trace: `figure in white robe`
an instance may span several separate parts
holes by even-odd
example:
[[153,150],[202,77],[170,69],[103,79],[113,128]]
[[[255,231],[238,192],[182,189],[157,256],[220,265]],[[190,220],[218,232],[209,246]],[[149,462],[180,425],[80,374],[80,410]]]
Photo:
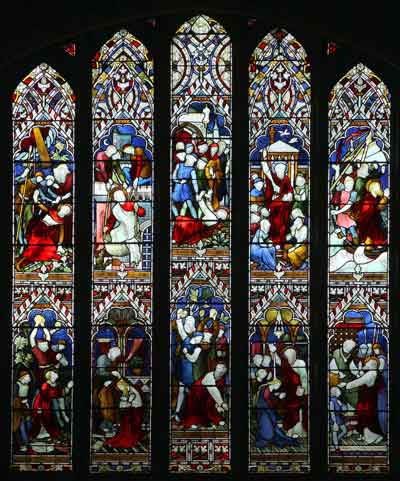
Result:
[[114,257],[122,257],[129,256],[129,264],[138,268],[140,267],[141,257],[141,252],[140,243],[141,241],[138,217],[143,217],[145,213],[144,209],[132,201],[127,199],[126,194],[121,190],[116,190],[113,195],[114,204],[111,210],[112,214],[109,219],[104,229],[105,249],[108,254]]

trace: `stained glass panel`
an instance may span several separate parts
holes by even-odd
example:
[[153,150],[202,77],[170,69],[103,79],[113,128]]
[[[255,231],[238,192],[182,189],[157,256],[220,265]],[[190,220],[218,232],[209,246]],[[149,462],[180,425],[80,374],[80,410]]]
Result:
[[249,115],[250,119],[249,172],[249,322],[248,326],[249,344],[249,471],[254,472],[303,472],[309,470],[308,411],[309,407],[309,235],[310,123],[311,96],[309,64],[305,50],[291,34],[281,29],[276,29],[263,38],[253,53],[249,66]]
[[93,134],[93,226],[92,249],[93,256],[91,337],[92,341],[91,467],[91,472],[120,471],[146,472],[150,470],[152,330],[153,203],[153,62],[146,48],[140,41],[125,30],[120,30],[102,47],[93,60],[92,130]]
[[75,96],[65,79],[47,64],[41,64],[22,80],[13,94],[13,253],[14,257],[12,325],[13,358],[12,371],[13,382],[12,407],[12,469],[21,471],[72,470],[71,441],[73,378],[74,315],[73,310],[74,229],[74,136]]
[[329,104],[329,161],[328,166],[329,200],[328,343],[329,433],[329,469],[338,472],[382,472],[388,470],[388,426],[389,338],[388,281],[390,182],[390,95],[383,81],[363,64],[358,64],[339,80],[331,92]]
[[224,28],[213,19],[200,14],[180,26],[172,42],[171,55],[171,240],[170,275],[171,325],[171,379],[170,470],[174,472],[225,472],[230,470],[230,356],[231,326],[230,261],[231,184],[230,179],[231,145],[231,105],[232,65],[231,42]]

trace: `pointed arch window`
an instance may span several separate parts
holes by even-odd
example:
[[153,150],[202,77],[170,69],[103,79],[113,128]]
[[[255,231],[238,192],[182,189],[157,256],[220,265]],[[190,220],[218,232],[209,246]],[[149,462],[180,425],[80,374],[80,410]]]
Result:
[[141,41],[125,30],[120,30],[96,54],[92,64],[93,84],[92,110],[93,172],[93,222],[92,321],[91,325],[92,355],[91,452],[91,472],[119,470],[145,472],[150,469],[151,455],[151,366],[152,330],[153,202],[153,61],[148,51]]
[[222,472],[230,470],[230,379],[231,303],[230,290],[231,206],[230,171],[232,136],[231,121],[232,58],[230,37],[220,24],[203,14],[186,21],[178,30],[172,41],[171,52],[171,209],[170,291],[171,311],[171,341],[170,380],[171,412],[170,471],[202,471]]
[[[65,478],[101,474],[114,479],[121,471],[158,480],[168,473],[232,474],[244,479],[263,473],[289,473],[300,479],[328,472],[390,474],[389,453],[395,441],[395,413],[389,411],[389,335],[393,336],[390,363],[395,362],[397,326],[390,319],[389,302],[397,296],[397,249],[389,250],[391,240],[397,242],[397,219],[390,215],[390,177],[398,164],[393,134],[398,124],[397,106],[382,79],[395,89],[397,79],[394,67],[377,58],[373,67],[386,75],[381,78],[363,63],[353,64],[358,47],[345,52],[341,45],[329,41],[328,56],[324,60],[326,41],[298,25],[299,40],[281,27],[265,32],[262,17],[248,19],[235,14],[216,19],[200,14],[187,19],[132,17],[124,29],[106,34],[100,26],[63,43],[41,49],[29,75],[21,74],[18,54],[2,72],[3,98],[13,91],[11,119],[8,101],[0,105],[4,121],[13,120],[10,129],[3,129],[3,145],[10,143],[13,188],[7,189],[7,171],[1,177],[0,204],[12,208],[12,238],[7,239],[7,222],[3,226],[3,237],[8,242],[10,287],[3,297],[12,309],[8,341],[13,390],[0,397],[8,430],[3,428],[12,471],[66,471]],[[341,71],[334,88],[331,74]],[[310,55],[314,82],[311,95]],[[153,66],[157,69],[155,98]],[[392,381],[393,399],[399,394]],[[57,473],[42,473],[48,480]]]
[[355,455],[359,458],[358,464],[364,472],[388,471],[388,431],[389,422],[388,393],[389,371],[389,287],[388,264],[389,257],[390,159],[390,94],[382,80],[364,64],[358,64],[336,83],[331,92],[329,103],[329,151],[328,174],[329,200],[328,341],[329,387],[329,468],[333,471],[349,472],[353,470]]
[[69,85],[63,77],[47,64],[41,64],[29,73],[19,84],[14,92],[12,109],[13,131],[13,159],[14,207],[13,251],[14,257],[12,323],[13,355],[12,363],[13,389],[12,402],[12,466],[16,471],[36,470],[45,463],[49,470],[63,469],[70,470],[72,466],[71,426],[73,421],[72,404],[74,324],[73,303],[74,241],[74,145],[75,97]]
[[[249,470],[253,472],[276,471],[283,468],[287,471],[307,471],[309,467],[308,414],[309,372],[309,236],[310,128],[311,92],[309,62],[305,50],[293,36],[284,30],[276,29],[263,38],[254,51],[249,64],[249,116],[250,120],[249,171],[249,262]],[[280,426],[272,422],[276,399],[282,421]]]

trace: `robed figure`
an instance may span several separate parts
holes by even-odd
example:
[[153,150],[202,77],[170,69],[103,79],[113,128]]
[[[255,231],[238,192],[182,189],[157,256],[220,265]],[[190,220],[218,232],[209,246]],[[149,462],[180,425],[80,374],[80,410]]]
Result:
[[140,392],[140,388],[131,384],[116,371],[112,373],[118,379],[115,384],[115,388],[120,394],[118,405],[119,419],[119,424],[118,429],[115,435],[105,441],[104,446],[109,446],[113,448],[133,448],[138,444],[145,434],[142,427],[144,412],[142,396]]
[[182,420],[184,428],[190,428],[195,429],[199,427],[209,427],[210,425],[219,426],[224,426],[225,424],[223,413],[228,410],[228,406],[223,400],[222,394],[225,387],[225,375],[227,371],[226,364],[218,363],[214,371],[209,372],[194,382],[188,393],[183,414]]
[[271,224],[269,236],[272,241],[277,244],[282,244],[285,242],[289,224],[289,218],[293,203],[293,188],[289,177],[286,172],[288,166],[283,162],[275,162],[272,171],[268,161],[262,161],[262,168],[265,175],[265,203],[270,212],[269,220]]
[[[256,442],[255,444],[257,448],[264,448],[271,445],[280,447],[293,446],[297,445],[297,440],[288,436],[278,424],[279,417],[276,411],[276,407],[279,403],[280,399],[284,398],[285,393],[275,393],[281,386],[281,381],[277,377],[264,384],[261,384],[255,397],[255,405],[257,412],[257,423]],[[261,368],[257,374],[259,382],[268,377],[272,377],[270,372],[267,376],[267,371]]]

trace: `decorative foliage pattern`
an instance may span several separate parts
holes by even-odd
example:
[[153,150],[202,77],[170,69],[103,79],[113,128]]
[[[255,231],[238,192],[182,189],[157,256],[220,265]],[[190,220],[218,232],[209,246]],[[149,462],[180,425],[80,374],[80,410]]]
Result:
[[363,64],[358,64],[337,82],[331,93],[329,105],[329,145],[330,153],[328,167],[329,195],[329,251],[328,294],[329,414],[329,468],[336,472],[383,472],[389,470],[388,451],[389,436],[388,429],[389,338],[388,289],[390,167],[390,95],[383,81]]
[[74,332],[73,299],[74,238],[73,228],[74,206],[74,138],[75,96],[65,79],[48,65],[42,63],[21,81],[13,95],[13,211],[13,250],[14,256],[12,329],[13,351],[12,378],[13,386],[12,403],[12,469],[21,471],[72,470],[71,442],[73,377],[73,348]]
[[249,290],[249,471],[254,472],[303,472],[309,470],[308,412],[309,374],[309,228],[310,128],[311,94],[309,65],[305,50],[292,35],[282,29],[276,29],[265,37],[254,51],[249,64],[249,114],[250,118],[249,173],[249,247],[250,267]]
[[145,472],[150,470],[152,308],[153,218],[153,62],[146,48],[140,41],[125,30],[121,30],[112,37],[95,56],[92,63],[93,81],[92,113],[93,117],[93,209],[92,338],[91,471],[95,473],[110,471],[126,471]]
[[171,382],[170,471],[175,472],[225,472],[230,470],[230,321],[231,317],[230,276],[230,221],[231,103],[231,41],[222,26],[208,16],[200,15],[184,23],[178,30],[172,42],[171,55],[171,253],[170,261],[171,291]]

